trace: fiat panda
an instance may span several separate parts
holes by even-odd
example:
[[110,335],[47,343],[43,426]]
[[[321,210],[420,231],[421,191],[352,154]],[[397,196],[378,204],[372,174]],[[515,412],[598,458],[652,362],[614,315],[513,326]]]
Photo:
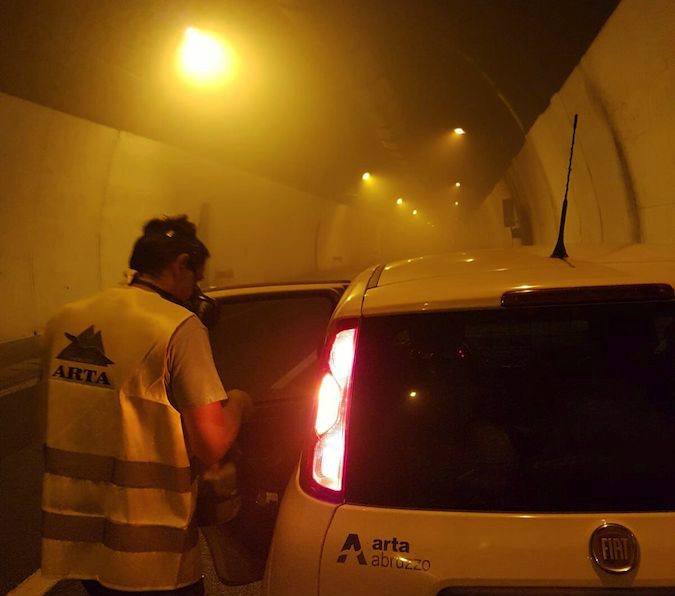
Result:
[[638,245],[617,250],[576,251],[564,260],[536,250],[484,251],[412,259],[370,268],[351,282],[332,315],[322,353],[305,447],[282,499],[261,590],[267,596],[417,595],[421,596],[516,595],[604,596],[609,594],[674,595],[675,583],[675,254]]

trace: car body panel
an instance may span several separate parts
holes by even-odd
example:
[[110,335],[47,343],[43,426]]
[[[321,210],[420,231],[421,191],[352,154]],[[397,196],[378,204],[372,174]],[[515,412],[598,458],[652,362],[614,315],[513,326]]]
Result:
[[[291,478],[282,503],[266,569],[262,591],[263,595],[278,594],[297,596],[317,595],[319,588],[319,574],[323,540],[327,532],[336,509],[337,505],[318,500],[304,493],[300,487],[297,472]],[[302,517],[298,520],[297,511],[302,511]],[[275,544],[283,546],[275,549]]]
[[484,250],[410,259],[385,266],[376,287],[368,289],[363,299],[363,316],[370,316],[380,314],[500,307],[501,295],[508,290],[546,288],[571,288],[585,286],[650,283],[675,283],[675,250],[667,248],[632,246],[617,250],[588,250],[565,260],[549,258],[548,253],[540,249],[515,249],[511,251]]
[[343,295],[335,310],[333,318],[344,318],[357,317],[361,316],[363,297],[368,287],[368,283],[375,272],[378,268],[377,266],[372,266],[356,276]]
[[210,289],[205,292],[209,297],[215,300],[221,300],[241,298],[253,298],[263,296],[306,293],[315,291],[336,290],[341,294],[350,282],[346,280],[336,280],[338,281],[292,283],[288,282],[273,284],[260,284]]
[[[323,548],[320,594],[324,596],[351,594],[390,594],[393,584],[400,594],[434,595],[446,586],[576,587],[615,588],[673,586],[675,582],[675,544],[671,538],[675,533],[675,514],[542,514],[534,515],[396,510],[345,505],[337,509]],[[589,543],[592,532],[605,523],[618,523],[630,529],[639,541],[640,559],[637,570],[620,576],[601,571],[591,561]],[[359,564],[354,550],[349,551],[346,562],[336,562],[349,534],[358,534],[367,565]],[[372,549],[374,540],[391,540],[395,537],[400,546],[403,540],[408,543],[410,552],[393,552],[390,544],[386,551]]]

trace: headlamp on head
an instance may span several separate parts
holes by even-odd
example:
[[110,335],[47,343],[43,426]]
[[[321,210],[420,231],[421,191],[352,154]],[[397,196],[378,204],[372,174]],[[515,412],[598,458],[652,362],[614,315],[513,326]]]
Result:
[[196,273],[198,268],[203,265],[210,254],[205,245],[197,238],[195,225],[188,220],[186,215],[172,218],[153,219],[144,226],[143,235],[136,241],[130,260],[130,268],[139,272],[157,275],[182,253],[188,254],[187,268]]

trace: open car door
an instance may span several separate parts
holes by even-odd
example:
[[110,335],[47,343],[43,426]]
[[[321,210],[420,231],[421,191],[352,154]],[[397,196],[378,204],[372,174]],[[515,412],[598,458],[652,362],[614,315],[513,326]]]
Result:
[[238,485],[242,500],[241,510],[236,518],[223,527],[205,532],[220,580],[229,586],[261,580],[282,494],[299,459],[318,382],[318,355],[330,317],[348,283],[341,282],[313,283],[235,288],[208,292],[208,296],[216,301],[215,315],[210,326],[210,337],[215,363],[225,389],[242,389],[251,395],[255,408],[251,420],[243,426],[236,444]]

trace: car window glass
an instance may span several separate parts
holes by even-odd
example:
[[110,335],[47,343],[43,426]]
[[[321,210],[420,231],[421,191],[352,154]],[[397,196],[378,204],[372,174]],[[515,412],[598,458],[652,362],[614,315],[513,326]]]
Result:
[[359,334],[348,438],[346,491],[349,502],[406,507],[491,511],[581,511],[672,510],[675,506],[675,333],[672,303],[458,312],[364,318]]
[[317,351],[323,340],[326,327],[334,307],[334,299],[326,294],[297,296],[269,297],[256,299],[248,298],[235,301],[220,301],[218,319],[210,333],[211,343],[216,367],[225,388],[237,388],[248,391],[256,402],[274,399],[295,398],[299,396],[310,395],[314,387],[317,365]]

